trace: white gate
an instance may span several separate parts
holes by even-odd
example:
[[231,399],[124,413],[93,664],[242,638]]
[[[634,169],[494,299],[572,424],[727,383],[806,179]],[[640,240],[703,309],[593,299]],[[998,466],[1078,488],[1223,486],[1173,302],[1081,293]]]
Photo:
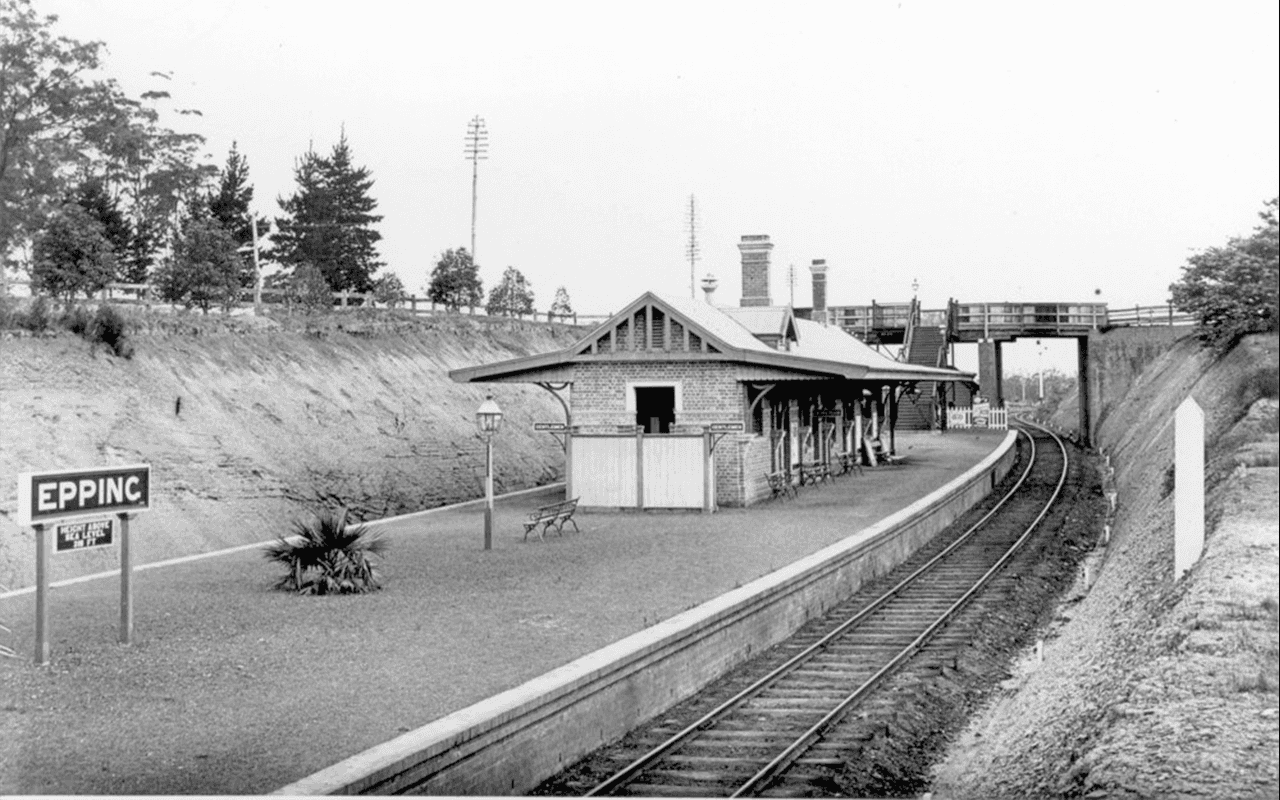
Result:
[[662,435],[645,437],[643,441],[643,484],[644,506],[648,508],[702,508],[704,499],[704,479],[705,465],[703,436]]
[[581,506],[614,507],[633,507],[637,505],[636,436],[598,436],[576,435],[570,437],[572,452],[573,488]]
[[[700,435],[652,435],[641,437],[630,435],[597,435],[581,434],[570,437],[573,491],[583,507],[626,508],[704,508],[706,460],[704,453],[704,437]],[[710,486],[714,495],[714,481]]]
[[947,410],[947,425],[949,429],[987,428],[1004,430],[1008,428],[1008,410],[1004,408],[991,408],[985,412],[985,417],[979,417],[974,414],[972,409],[968,407],[954,407]]

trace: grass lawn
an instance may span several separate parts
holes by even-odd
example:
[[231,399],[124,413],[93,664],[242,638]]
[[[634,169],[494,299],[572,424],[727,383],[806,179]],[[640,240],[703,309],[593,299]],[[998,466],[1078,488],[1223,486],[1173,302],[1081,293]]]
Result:
[[[7,638],[20,657],[0,663],[0,794],[263,794],[407,731],[516,685],[844,538],[946,483],[989,453],[1004,437],[993,433],[901,436],[907,466],[876,469],[802,492],[799,498],[715,513],[578,514],[582,532],[522,543],[520,521],[533,506],[552,501],[550,493],[528,495],[499,503],[493,551],[483,552],[479,506],[395,521],[380,528],[392,544],[383,561],[384,590],[359,597],[300,597],[271,590],[279,571],[254,550],[135,574],[135,645],[117,645],[118,581],[111,578],[55,589],[51,594],[52,665],[41,669],[32,664],[34,599],[30,594],[0,601],[0,616],[15,632]],[[133,527],[138,537],[165,535],[147,527],[145,515]]]

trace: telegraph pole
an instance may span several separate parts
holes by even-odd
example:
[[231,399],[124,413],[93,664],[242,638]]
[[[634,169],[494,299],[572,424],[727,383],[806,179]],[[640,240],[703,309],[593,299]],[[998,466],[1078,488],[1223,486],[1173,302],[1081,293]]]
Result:
[[699,249],[696,236],[697,228],[696,203],[694,195],[690,195],[689,202],[687,224],[689,236],[686,248],[686,252],[690,267],[690,291],[692,299],[696,299],[695,284],[695,266],[699,258]]
[[478,160],[487,160],[487,132],[483,118],[477,115],[469,122],[464,152],[466,158],[473,162],[472,208],[471,227],[471,254],[473,264],[478,264],[476,257],[476,220],[478,173]]

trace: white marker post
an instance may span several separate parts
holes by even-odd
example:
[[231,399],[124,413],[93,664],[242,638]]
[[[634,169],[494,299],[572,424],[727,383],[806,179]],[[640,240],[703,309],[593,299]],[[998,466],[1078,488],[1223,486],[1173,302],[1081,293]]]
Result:
[[[120,642],[130,644],[133,625],[132,580],[132,557],[129,540],[128,513],[149,509],[150,465],[127,466],[46,473],[21,473],[18,477],[18,525],[32,525],[36,538],[36,629],[35,660],[38,665],[48,665],[50,656],[48,595],[49,583],[50,523],[114,513],[119,519],[121,535],[121,575]],[[110,523],[99,523],[54,526],[55,548],[58,552],[111,544]]]
[[1176,410],[1175,421],[1175,580],[1181,578],[1199,558],[1203,550],[1204,540],[1204,414],[1193,398],[1189,397]]

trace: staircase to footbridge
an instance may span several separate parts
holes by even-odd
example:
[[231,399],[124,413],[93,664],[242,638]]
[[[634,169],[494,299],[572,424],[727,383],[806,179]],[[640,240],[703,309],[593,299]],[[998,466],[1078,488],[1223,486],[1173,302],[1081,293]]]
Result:
[[926,382],[906,387],[898,405],[898,428],[926,430],[945,426],[947,407],[970,406],[977,394],[996,407],[1004,405],[1002,345],[1023,338],[1067,338],[1076,339],[1081,413],[1080,433],[1087,443],[1090,427],[1088,416],[1088,379],[1089,337],[1119,326],[1185,325],[1195,323],[1193,318],[1169,305],[1113,308],[1104,303],[1074,302],[964,302],[951,300],[941,309],[923,309],[916,298],[911,302],[827,307],[828,324],[837,325],[868,344],[883,348],[897,348],[895,357],[908,363],[938,367],[953,366],[954,343],[978,344],[978,382],[970,385]]

